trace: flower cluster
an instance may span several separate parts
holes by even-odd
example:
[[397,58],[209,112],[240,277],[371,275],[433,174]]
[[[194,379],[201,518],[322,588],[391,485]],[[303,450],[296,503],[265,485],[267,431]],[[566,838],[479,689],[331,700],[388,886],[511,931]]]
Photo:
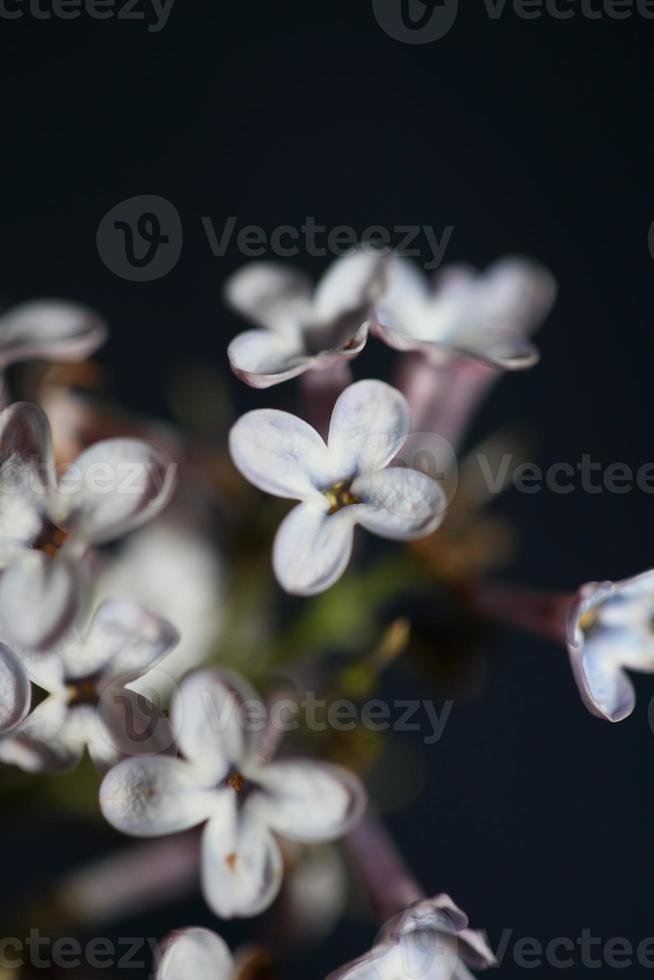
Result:
[[[478,582],[488,565],[487,527],[448,500],[445,476],[402,454],[420,427],[457,445],[482,393],[505,371],[528,368],[539,359],[531,337],[553,305],[557,287],[547,270],[522,258],[503,259],[481,274],[462,266],[445,270],[432,285],[403,257],[360,248],[333,263],[315,289],[302,271],[256,262],[231,277],[225,290],[228,303],[254,326],[231,341],[226,354],[236,377],[261,390],[302,375],[300,415],[262,405],[238,418],[219,452],[124,413],[97,414],[87,403],[68,401],[47,373],[30,401],[12,400],[9,367],[21,360],[79,361],[91,355],[108,335],[103,321],[86,308],[51,300],[20,306],[0,318],[0,363],[3,403],[0,420],[0,761],[30,774],[70,772],[87,752],[99,774],[99,810],[108,823],[129,837],[175,839],[200,833],[200,880],[207,906],[220,918],[257,916],[277,901],[309,924],[303,888],[329,922],[339,911],[323,884],[312,889],[300,875],[310,849],[347,836],[353,861],[385,925],[371,951],[331,974],[330,980],[462,980],[495,963],[491,948],[447,895],[427,898],[367,809],[364,765],[352,742],[336,747],[306,737],[300,751],[290,751],[269,724],[270,678],[293,688],[301,675],[334,691],[368,689],[408,642],[405,618],[394,623],[355,674],[317,663],[317,654],[335,644],[368,643],[376,617],[360,605],[399,595],[409,557],[433,590],[455,579],[467,612],[535,626],[566,645],[586,707],[602,718],[618,722],[633,710],[636,695],[625,670],[654,671],[654,571],[620,583],[587,584],[576,594],[545,597]],[[213,931],[187,928],[166,940],[158,966],[158,980],[235,980],[258,975],[260,953],[233,954]],[[352,608],[325,606],[307,626],[276,635],[277,582],[284,592],[320,603],[329,589]],[[395,384],[376,378],[353,381],[351,367],[372,336],[395,351]],[[359,560],[365,544],[354,535],[358,526],[392,543],[381,547],[391,573],[360,586],[378,551]],[[295,502],[270,540],[278,516],[247,484],[269,496]],[[52,428],[44,406],[67,405]],[[266,560],[249,560],[263,536]],[[240,549],[231,562],[223,560],[240,537]],[[89,905],[105,902],[96,885]]]

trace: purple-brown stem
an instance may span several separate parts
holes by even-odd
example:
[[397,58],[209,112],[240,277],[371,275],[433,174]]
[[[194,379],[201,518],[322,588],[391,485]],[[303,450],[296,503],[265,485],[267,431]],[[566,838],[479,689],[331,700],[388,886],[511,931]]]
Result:
[[465,436],[469,425],[480,403],[490,388],[500,377],[500,371],[480,363],[463,357],[440,362],[434,361],[419,352],[402,356],[400,363],[396,383],[408,399],[411,408],[413,431],[434,432],[448,441],[453,448],[458,448]]
[[338,397],[353,380],[351,369],[348,360],[340,359],[326,368],[307,371],[301,378],[300,389],[300,396],[302,416],[310,423],[323,438],[327,438],[333,407]]
[[371,904],[381,923],[386,922],[412,904],[425,898],[425,893],[409,870],[393,842],[379,821],[368,813],[348,835],[347,844],[353,859],[365,883]]
[[513,626],[542,636],[561,644],[566,644],[567,620],[574,594],[559,592],[540,592],[508,584],[496,583],[481,583],[470,587],[467,597],[474,610],[485,618],[504,624]]

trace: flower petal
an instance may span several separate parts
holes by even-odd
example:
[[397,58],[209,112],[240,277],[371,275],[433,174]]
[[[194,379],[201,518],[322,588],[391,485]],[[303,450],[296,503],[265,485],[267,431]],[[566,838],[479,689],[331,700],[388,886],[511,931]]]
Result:
[[346,316],[360,310],[362,321],[367,319],[371,311],[370,307],[381,294],[384,286],[387,263],[387,255],[370,249],[360,248],[351,251],[335,260],[320,281],[314,297],[314,312],[319,322],[326,323]]
[[398,540],[409,540],[427,536],[439,526],[445,516],[447,504],[444,492],[437,482],[418,470],[397,466],[359,476],[352,484],[351,491],[360,502],[356,509],[356,521],[370,531],[383,537]]
[[175,482],[175,465],[157,447],[135,439],[111,439],[98,442],[82,453],[71,467],[63,474],[59,485],[58,504],[62,522],[83,539],[94,544],[102,543],[117,537],[150,519],[162,510],[171,497]]
[[275,263],[253,262],[237,272],[226,282],[225,296],[231,306],[248,319],[262,326],[280,330],[292,328],[306,318],[310,305],[312,287],[310,279],[298,269]]
[[54,360],[83,360],[95,351],[106,339],[107,331],[105,323],[91,310],[83,306],[54,299],[30,302],[18,305],[0,318],[0,364],[3,368],[14,362],[31,358],[44,358]]
[[171,723],[161,708],[142,693],[132,691],[117,683],[109,685],[102,693],[94,717],[94,722],[88,737],[89,753],[99,772],[105,772],[123,758],[167,754],[176,755],[175,738]]
[[73,622],[77,614],[83,585],[79,567],[61,557],[53,560],[40,551],[23,551],[0,576],[0,622],[3,634],[9,638],[20,648],[25,650],[44,649],[57,642]]
[[16,403],[0,412],[0,498],[2,502],[0,509],[0,538],[4,545],[11,542],[19,546],[29,546],[39,535],[51,504],[50,495],[54,486],[54,464],[50,426],[45,414],[38,406],[27,403]]
[[4,734],[14,728],[23,721],[29,710],[31,703],[31,688],[28,674],[20,661],[8,647],[0,642],[0,733]]
[[299,339],[289,338],[268,330],[251,330],[238,335],[230,344],[227,352],[232,370],[243,381],[253,387],[263,389],[290,379],[304,372],[311,365],[311,358],[306,356]]
[[320,502],[300,503],[287,516],[278,529],[273,548],[273,565],[276,577],[284,589],[291,594],[309,596],[325,591],[339,579],[348,565],[351,556],[356,507],[347,507],[332,515],[327,514],[325,505]]
[[364,380],[349,386],[339,397],[334,407],[329,431],[328,446],[334,469],[343,481],[360,473],[384,468],[402,447],[410,432],[410,413],[407,401],[399,391],[384,382],[373,380]]
[[158,662],[178,642],[178,634],[174,627],[164,619],[151,613],[139,604],[127,599],[106,599],[96,610],[85,637],[80,641],[79,636],[61,644],[56,651],[64,663],[66,678],[71,679],[91,676],[103,671],[102,683],[119,677],[125,684],[143,674]]
[[233,980],[234,961],[226,944],[216,933],[203,928],[189,928],[172,934],[163,943],[164,953],[157,971],[156,980]]
[[205,827],[202,844],[202,886],[206,901],[215,913],[222,918],[257,916],[272,903],[280,888],[283,874],[282,856],[277,844],[257,810],[256,796],[250,797],[239,811],[234,791],[222,790],[218,811]]
[[152,837],[174,833],[197,826],[209,817],[215,805],[216,792],[207,787],[196,769],[182,760],[158,756],[128,759],[120,763],[107,773],[100,787],[100,806],[105,819],[118,830],[135,837]]
[[249,412],[240,418],[230,431],[229,444],[233,461],[242,474],[258,488],[276,496],[298,499],[319,495],[318,488],[330,482],[329,459],[325,443],[314,429],[301,419],[286,412],[263,409]]
[[243,678],[231,671],[217,668],[209,668],[192,673],[182,682],[173,700],[171,716],[180,750],[193,764],[207,774],[207,778],[215,784],[228,775],[230,768],[249,769],[254,763],[258,754],[259,740],[256,724],[252,724],[247,714],[249,707],[261,705],[260,698]]
[[304,760],[290,760],[272,763],[262,768],[257,776],[257,782],[264,792],[261,809],[266,821],[274,831],[292,840],[309,843],[335,839],[344,835],[360,820],[366,806],[366,794],[359,780],[349,771],[341,767]]
[[596,638],[587,637],[580,647],[570,649],[571,662],[573,673],[583,700],[590,711],[597,716],[612,722],[622,721],[633,712],[635,705],[635,692],[632,682],[621,667],[609,635],[604,631]]
[[76,722],[62,697],[52,696],[38,705],[18,728],[0,741],[0,761],[15,765],[27,772],[68,772],[75,768],[81,759],[85,742],[83,731]]

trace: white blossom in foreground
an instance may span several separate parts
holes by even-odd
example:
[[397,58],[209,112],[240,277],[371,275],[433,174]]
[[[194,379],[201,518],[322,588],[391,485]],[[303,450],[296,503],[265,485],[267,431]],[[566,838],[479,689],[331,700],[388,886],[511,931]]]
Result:
[[177,643],[177,632],[169,623],[133,602],[124,600],[106,600],[98,608],[85,632],[74,630],[51,652],[23,656],[24,664],[33,682],[50,693],[18,727],[0,741],[0,760],[28,771],[62,772],[74,768],[79,762],[86,746],[96,766],[103,771],[126,755],[138,755],[169,750],[174,741],[169,723],[158,707],[126,686],[152,668]]
[[569,612],[567,641],[573,672],[583,700],[590,711],[598,717],[614,722],[621,721],[632,713],[635,706],[635,691],[625,669],[654,674],[654,570],[620,582],[589,583],[579,590]]
[[4,638],[25,650],[51,646],[73,622],[77,613],[83,584],[82,561],[89,545],[99,544],[118,537],[156,515],[167,504],[174,486],[174,466],[157,448],[135,439],[108,439],[89,447],[57,480],[53,456],[51,432],[47,417],[37,405],[16,403],[0,412],[0,630]]
[[421,472],[400,466],[388,467],[410,435],[410,412],[405,398],[397,390],[380,381],[369,380],[350,385],[338,399],[333,410],[327,443],[302,419],[278,410],[258,410],[247,413],[235,424],[230,433],[230,450],[236,466],[249,481],[270,494],[302,501],[289,514],[280,527],[274,543],[273,562],[278,581],[290,594],[311,595],[326,590],[342,575],[350,559],[354,529],[357,524],[378,535],[395,540],[408,540],[426,536],[437,528],[445,513],[445,497],[439,484]]
[[172,685],[190,670],[208,660],[219,634],[224,606],[224,569],[221,555],[215,543],[195,529],[163,516],[131,535],[117,554],[111,557],[99,576],[95,591],[97,598],[116,596],[135,599],[153,611],[164,612],[180,633],[180,642],[161,662],[157,671],[132,685],[134,690],[156,690],[163,696],[169,693]]
[[4,644],[0,643],[0,735],[7,733],[21,723],[26,716],[31,706],[31,687],[28,673],[19,658]]
[[131,759],[120,763],[104,777],[99,798],[104,817],[117,829],[137,837],[152,837],[178,832],[205,823],[202,846],[202,881],[205,898],[216,914],[224,918],[256,915],[271,905],[282,883],[283,863],[275,835],[306,843],[334,839],[346,833],[361,816],[365,797],[361,785],[353,775],[339,767],[307,760],[262,761],[260,734],[263,706],[254,691],[238,676],[216,669],[205,669],[185,678],[173,699],[171,718],[183,758],[156,757]]
[[394,256],[391,261],[388,289],[377,308],[373,331],[393,348],[405,351],[421,351],[432,356],[463,355],[502,369],[519,369],[531,367],[538,359],[538,353],[529,338],[549,312],[556,296],[556,284],[550,273],[540,266],[521,258],[508,258],[495,262],[486,272],[478,273],[466,267],[451,267],[440,274],[435,292],[426,276],[411,262],[400,256]]
[[369,953],[331,974],[328,980],[430,980],[473,980],[473,975],[467,967],[477,970],[495,965],[495,958],[481,933],[469,929],[467,917],[446,894],[419,902],[394,918],[383,929],[380,941]]
[[238,976],[234,960],[225,942],[214,932],[201,928],[189,928],[173,933],[163,944],[163,954],[156,975],[156,980],[237,980]]
[[0,371],[16,362],[31,359],[64,360],[79,361],[89,356],[107,339],[107,326],[92,310],[80,305],[53,299],[21,303],[0,316]]
[[253,387],[265,388],[297,376],[310,369],[325,368],[351,359],[360,353],[366,343],[371,315],[384,287],[386,258],[380,253],[356,250],[336,260],[313,292],[311,280],[301,271],[279,264],[263,262],[252,263],[234,275],[226,284],[226,297],[231,306],[260,328],[239,334],[229,345],[228,355],[231,366],[236,375]]

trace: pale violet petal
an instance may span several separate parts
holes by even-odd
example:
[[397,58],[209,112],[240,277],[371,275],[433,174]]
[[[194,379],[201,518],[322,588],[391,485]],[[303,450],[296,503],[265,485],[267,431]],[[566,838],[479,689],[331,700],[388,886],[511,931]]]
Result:
[[103,772],[123,758],[167,754],[176,755],[175,737],[172,724],[160,706],[147,698],[145,694],[132,691],[117,683],[109,685],[102,691],[88,736],[89,753],[98,770]]
[[25,402],[17,402],[0,412],[0,470],[4,484],[5,473],[11,472],[10,465],[18,467],[14,472],[19,472],[22,466],[30,467],[30,478],[33,482],[32,490],[34,494],[49,493],[54,485],[54,461],[50,426],[46,415],[39,406]]
[[61,519],[78,537],[95,544],[112,540],[152,518],[168,503],[174,489],[176,467],[167,456],[154,446],[139,440],[118,438],[98,442],[83,452],[62,476],[59,486],[58,509]]
[[239,809],[234,791],[228,789],[221,791],[219,807],[203,831],[202,852],[202,885],[205,898],[212,910],[222,918],[257,916],[272,903],[280,888],[283,874],[282,858],[278,845],[257,811],[256,794],[252,796]]
[[0,317],[0,364],[4,367],[15,362],[31,358],[79,361],[89,356],[106,340],[107,328],[103,321],[91,310],[81,305],[54,299],[46,299],[19,304]]
[[162,836],[191,828],[205,821],[210,815],[215,805],[215,793],[194,767],[183,760],[160,756],[129,759],[121,762],[107,773],[100,787],[100,806],[105,819],[118,830],[135,837]]
[[329,430],[328,445],[333,466],[342,480],[350,479],[360,473],[385,467],[399,451],[409,435],[410,427],[410,411],[407,401],[401,393],[386,383],[375,380],[364,380],[351,385],[340,395],[335,405]]
[[360,503],[356,508],[356,521],[368,530],[383,537],[398,540],[410,540],[429,535],[439,526],[445,516],[447,503],[443,490],[438,483],[422,472],[404,467],[397,466],[359,476],[352,484],[351,492]]
[[242,380],[253,387],[263,389],[290,379],[304,372],[311,364],[311,358],[304,353],[300,338],[294,339],[267,330],[251,330],[238,335],[228,346],[228,358],[233,372]]
[[156,980],[234,980],[234,962],[226,943],[214,932],[201,928],[189,928],[177,932],[166,938],[163,943],[163,955],[156,974]]
[[25,551],[0,574],[0,628],[3,634],[20,648],[25,650],[44,649],[56,643],[73,623],[78,611],[82,586],[79,567],[60,556],[55,561],[40,551]]
[[242,770],[251,768],[258,755],[259,735],[257,720],[247,713],[262,705],[256,693],[244,679],[233,672],[219,668],[207,668],[195,672],[183,680],[173,700],[171,716],[179,747],[185,757],[207,774],[207,778],[216,784],[227,776],[231,768]]
[[351,556],[356,506],[346,507],[332,515],[327,514],[326,503],[300,503],[287,516],[278,529],[273,548],[273,565],[276,577],[284,589],[291,594],[310,596],[323,592],[336,582],[346,569]]
[[228,303],[246,318],[262,326],[280,330],[291,329],[307,317],[311,301],[311,282],[307,275],[297,269],[280,264],[265,262],[252,262],[234,274],[226,283],[225,294]]
[[0,741],[0,760],[5,763],[15,765],[27,772],[66,772],[75,768],[81,759],[85,742],[83,732],[72,716],[64,699],[55,695],[47,698],[30,713],[20,726]]
[[320,492],[316,489],[326,485],[330,479],[328,453],[324,442],[315,430],[300,418],[282,411],[262,409],[249,412],[240,418],[232,428],[229,438],[230,451],[235,465],[247,479],[262,490],[276,496],[299,499],[315,496]]
[[260,810],[269,826],[276,832],[290,839],[308,843],[335,839],[344,835],[360,820],[366,805],[366,795],[360,781],[349,771],[340,767],[306,760],[284,760],[266,765],[257,775],[257,781],[263,792]]
[[633,685],[617,659],[614,650],[602,633],[594,638],[589,636],[577,647],[570,647],[570,654],[573,673],[585,704],[592,713],[601,718],[614,722],[621,721],[632,713],[635,706],[635,693]]
[[119,677],[125,683],[138,677],[152,667],[174,646],[178,639],[177,631],[167,620],[151,613],[139,604],[128,599],[107,599],[99,605],[94,614],[85,637],[81,639],[78,633],[69,643],[63,641],[57,651],[63,662],[67,679],[72,679],[89,676],[102,672],[102,683]]
[[362,320],[367,318],[372,304],[381,294],[384,286],[387,257],[381,253],[370,249],[358,248],[336,259],[322,278],[317,288],[314,299],[314,314],[318,322],[325,323],[339,319],[356,310],[361,310]]
[[5,644],[0,643],[0,733],[3,734],[13,729],[23,721],[31,705],[31,687],[27,672],[18,658]]

